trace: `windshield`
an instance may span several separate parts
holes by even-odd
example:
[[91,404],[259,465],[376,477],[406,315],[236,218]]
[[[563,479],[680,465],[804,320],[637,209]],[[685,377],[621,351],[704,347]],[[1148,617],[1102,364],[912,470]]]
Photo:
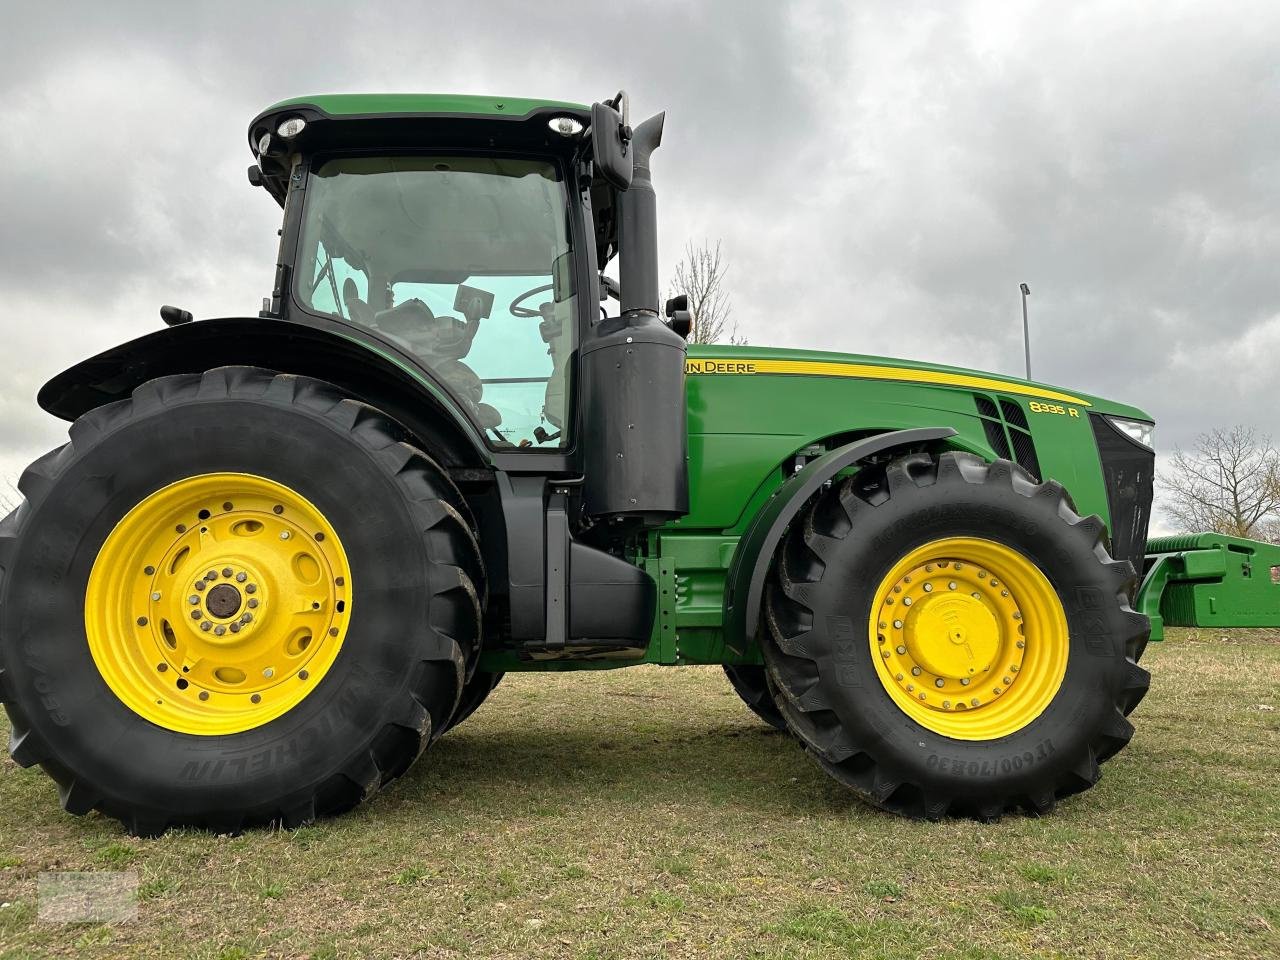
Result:
[[427,157],[333,159],[313,171],[307,187],[295,295],[307,309],[373,329],[413,354],[449,388],[495,447],[552,448],[567,445],[567,362],[576,344],[575,305],[567,197],[558,169],[550,162],[527,159],[431,156]]

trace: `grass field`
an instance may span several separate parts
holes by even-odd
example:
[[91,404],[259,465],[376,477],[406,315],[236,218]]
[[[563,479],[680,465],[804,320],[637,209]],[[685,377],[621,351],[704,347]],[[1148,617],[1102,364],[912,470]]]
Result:
[[[1139,730],[1128,750],[1106,765],[1100,786],[1040,820],[1013,817],[996,824],[906,822],[868,809],[836,788],[787,737],[770,732],[741,706],[718,669],[639,668],[610,673],[508,678],[476,716],[443,740],[400,784],[350,816],[293,832],[255,832],[236,838],[177,832],[151,842],[128,838],[112,820],[64,816],[51,783],[39,770],[0,768],[0,957],[544,957],[1081,957],[1278,957],[1280,942],[1280,633],[1172,630],[1169,642],[1148,649],[1153,690],[1134,716]],[[138,920],[116,926],[59,926],[36,920],[36,874],[56,870],[129,870],[140,879]]]

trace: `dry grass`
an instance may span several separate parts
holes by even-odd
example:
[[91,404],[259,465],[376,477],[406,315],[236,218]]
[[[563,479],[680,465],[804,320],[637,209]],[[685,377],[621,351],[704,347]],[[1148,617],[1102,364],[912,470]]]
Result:
[[[838,790],[787,738],[771,733],[741,706],[718,670],[641,668],[610,673],[509,677],[475,717],[442,741],[404,781],[355,814],[296,832],[258,832],[235,838],[176,832],[154,842],[127,838],[112,821],[63,815],[51,782],[37,770],[0,769],[0,956],[293,957],[952,957],[1276,957],[1280,949],[1280,634],[1176,631],[1147,655],[1156,684],[1137,714],[1138,734],[1128,750],[1107,766],[1102,784],[1043,820],[1011,818],[997,824],[906,822],[867,809]],[[116,927],[56,926],[35,920],[36,873],[68,869],[130,869],[142,880],[139,919]]]

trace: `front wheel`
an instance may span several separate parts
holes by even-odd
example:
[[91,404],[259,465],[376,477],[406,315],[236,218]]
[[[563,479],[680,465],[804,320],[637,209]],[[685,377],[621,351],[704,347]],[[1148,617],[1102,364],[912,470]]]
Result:
[[1102,521],[1078,516],[1060,484],[1040,483],[1008,460],[990,464],[967,454],[947,453],[936,459],[920,453],[862,471],[819,495],[782,545],[768,596],[764,654],[789,726],[831,775],[879,806],[910,816],[936,818],[951,814],[992,818],[1011,808],[1044,813],[1060,798],[1090,787],[1099,777],[1099,764],[1126,745],[1134,731],[1126,717],[1146,691],[1150,676],[1135,663],[1148,634],[1148,622],[1129,608],[1134,569],[1108,556]]
[[464,503],[444,471],[423,454],[398,440],[398,428],[380,413],[316,381],[246,367],[152,380],[127,399],[89,412],[71,427],[71,442],[30,466],[19,483],[27,501],[0,525],[0,689],[12,726],[11,754],[22,766],[40,763],[57,782],[63,805],[73,814],[98,809],[145,835],[183,824],[233,832],[256,822],[295,824],[350,808],[405,770],[451,719],[479,643],[483,569]]

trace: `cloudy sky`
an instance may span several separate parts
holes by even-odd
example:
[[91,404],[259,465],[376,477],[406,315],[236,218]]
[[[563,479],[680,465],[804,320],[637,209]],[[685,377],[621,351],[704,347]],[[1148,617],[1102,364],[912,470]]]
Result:
[[0,478],[62,439],[65,427],[34,406],[38,385],[75,359],[158,327],[157,306],[176,302],[202,317],[254,313],[270,282],[279,209],[245,182],[247,122],[264,106],[291,95],[337,91],[451,91],[592,101],[627,88],[634,118],[667,109],[666,142],[654,163],[667,272],[687,239],[724,242],[735,315],[751,342],[904,356],[1015,373],[1022,369],[1018,281],[1029,282],[1036,378],[1133,402],[1156,416],[1160,446],[1187,445],[1205,428],[1240,422],[1280,436],[1280,5],[1273,2],[1035,3],[637,3],[622,5],[499,3],[311,3],[285,11],[260,3],[27,3],[9,10],[0,43],[0,322],[5,327],[0,384]]

